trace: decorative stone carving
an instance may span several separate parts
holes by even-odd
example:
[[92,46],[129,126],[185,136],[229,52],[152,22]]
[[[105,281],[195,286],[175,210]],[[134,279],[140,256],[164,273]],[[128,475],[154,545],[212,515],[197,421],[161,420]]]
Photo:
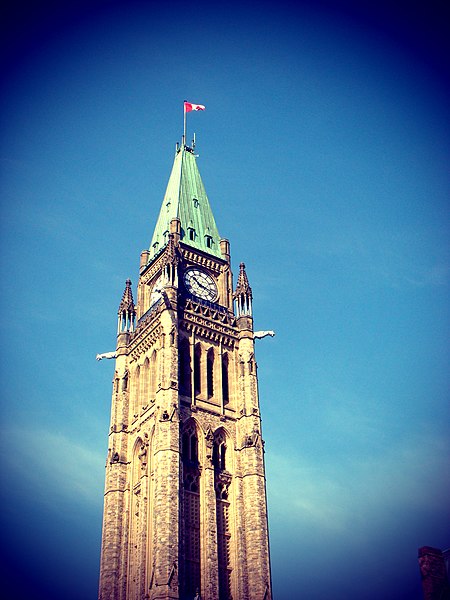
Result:
[[122,378],[122,391],[127,391],[128,387],[128,381],[129,375],[128,370],[125,370],[125,371]]
[[260,439],[260,433],[258,429],[255,424],[252,433],[248,434],[245,436],[243,445],[244,447],[248,447],[257,446]]
[[178,566],[176,561],[174,561],[171,570],[169,574],[168,582],[167,583],[169,588],[171,588],[175,590],[178,588],[178,578],[177,576]]
[[207,448],[212,448],[214,439],[214,435],[210,425],[209,425],[205,434],[205,441]]
[[112,351],[114,352],[109,352],[97,354],[96,356],[96,360],[99,361],[103,359],[111,359],[116,358],[116,351]]
[[159,421],[164,422],[173,421],[174,416],[177,416],[179,420],[179,413],[178,408],[176,404],[173,404],[173,406],[171,414],[165,409],[161,413]]
[[173,232],[169,234],[169,240],[165,252],[163,260],[163,266],[170,265],[177,266],[180,260],[177,249],[175,245]]
[[220,273],[220,264],[214,260],[208,257],[199,255],[191,250],[185,248],[181,248],[181,252],[184,260],[187,262],[202,266],[215,273],[217,277]]
[[213,449],[214,435],[210,425],[209,424],[206,432],[205,435],[206,453],[206,459],[212,463],[213,457]]
[[[157,343],[161,338],[161,328],[158,322],[155,321],[151,327],[143,327],[135,332],[132,342],[132,348],[130,352],[132,360],[138,361],[141,355],[148,353],[149,349]],[[139,327],[143,325],[140,320]]]
[[271,330],[266,330],[262,331],[258,331],[253,334],[254,339],[261,339],[268,336],[274,337],[275,336],[275,332]]
[[141,447],[138,453],[138,457],[140,461],[141,465],[141,470],[145,470],[147,463],[147,444],[143,443],[142,443]]
[[216,497],[223,500],[228,500],[228,490],[232,479],[232,475],[226,471],[218,471],[215,476],[215,485]]

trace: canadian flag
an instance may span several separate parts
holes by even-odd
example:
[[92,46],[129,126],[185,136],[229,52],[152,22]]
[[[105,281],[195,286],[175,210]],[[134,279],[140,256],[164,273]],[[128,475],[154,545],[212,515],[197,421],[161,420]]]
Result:
[[185,101],[184,104],[184,108],[185,112],[196,111],[201,111],[205,110],[205,106],[203,105],[190,103]]

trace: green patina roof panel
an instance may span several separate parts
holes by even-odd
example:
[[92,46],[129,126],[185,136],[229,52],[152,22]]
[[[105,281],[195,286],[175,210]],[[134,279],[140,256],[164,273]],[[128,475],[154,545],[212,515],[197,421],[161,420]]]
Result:
[[181,148],[176,154],[172,170],[150,246],[150,261],[168,243],[169,225],[172,218],[179,217],[181,224],[181,241],[188,245],[221,258],[220,243],[220,238],[206,193],[196,162],[194,154],[186,148]]

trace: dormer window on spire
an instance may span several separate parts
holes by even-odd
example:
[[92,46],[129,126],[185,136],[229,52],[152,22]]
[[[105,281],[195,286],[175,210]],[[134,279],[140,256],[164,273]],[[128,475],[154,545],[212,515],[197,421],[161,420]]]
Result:
[[[186,244],[213,255],[218,258],[222,258],[221,248],[217,242],[220,238],[211,208],[196,162],[196,156],[184,146],[184,141],[176,154],[160,212],[150,245],[152,259],[154,259],[167,243],[164,233],[168,228],[166,224],[175,218],[179,219],[180,225],[181,240]],[[152,244],[159,241],[159,246],[156,250]]]

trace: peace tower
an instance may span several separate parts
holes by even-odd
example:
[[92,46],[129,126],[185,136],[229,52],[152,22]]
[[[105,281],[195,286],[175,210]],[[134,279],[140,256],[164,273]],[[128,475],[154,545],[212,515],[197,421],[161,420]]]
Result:
[[128,279],[119,308],[116,352],[97,357],[116,358],[106,472],[99,595],[100,600],[182,599],[187,600],[268,600],[272,599],[266,500],[264,459],[254,339],[274,332],[253,332],[252,293],[243,262],[233,291],[229,241],[220,238],[192,148],[185,144],[185,136],[177,147],[171,173],[149,249],[141,253],[136,306],[133,299],[131,283]]

